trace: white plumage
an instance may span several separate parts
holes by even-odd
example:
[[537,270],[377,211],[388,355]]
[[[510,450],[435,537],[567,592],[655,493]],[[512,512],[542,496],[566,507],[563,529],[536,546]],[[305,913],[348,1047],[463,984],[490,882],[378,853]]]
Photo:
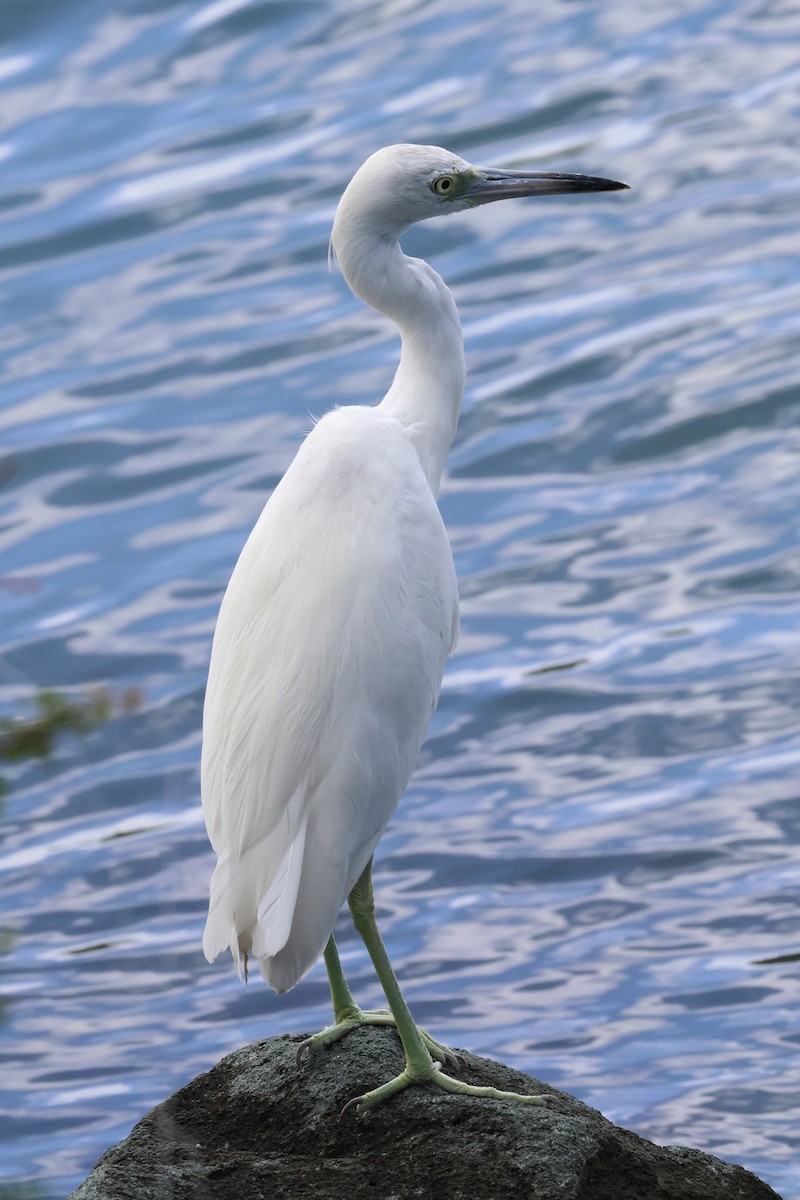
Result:
[[280,993],[294,986],[325,949],[336,1023],[306,1045],[326,1044],[361,1023],[387,1024],[386,1014],[359,1011],[344,980],[331,935],[339,911],[348,896],[357,926],[374,960],[406,1052],[406,1072],[358,1102],[364,1108],[412,1082],[436,1082],[452,1092],[490,1094],[437,1073],[430,1054],[449,1062],[451,1053],[415,1028],[374,925],[369,866],[374,848],[415,767],[458,628],[457,584],[450,547],[436,501],[445,459],[454,435],[464,381],[464,358],[458,313],[446,285],[425,262],[404,256],[397,238],[413,222],[512,196],[607,190],[625,185],[586,176],[481,170],[439,147],[404,145],[378,151],[356,172],[337,210],[331,243],[352,291],[396,322],[402,337],[401,360],[389,392],[377,407],[340,407],[318,421],[269,500],[239,557],[222,604],[213,644],[204,715],[201,793],[209,836],[218,858],[203,945],[209,961],[229,946],[242,974],[252,954],[267,981]]
[[242,552],[223,601],[213,645],[204,718],[203,793],[209,837],[218,857],[203,948],[210,961],[229,944],[237,961],[245,950],[258,959],[264,977],[279,993],[293,986],[320,956],[347,895],[364,868],[411,775],[438,693],[446,657],[454,643],[457,621],[457,584],[445,528],[405,425],[376,409],[345,407],[330,412],[314,427],[261,515]]

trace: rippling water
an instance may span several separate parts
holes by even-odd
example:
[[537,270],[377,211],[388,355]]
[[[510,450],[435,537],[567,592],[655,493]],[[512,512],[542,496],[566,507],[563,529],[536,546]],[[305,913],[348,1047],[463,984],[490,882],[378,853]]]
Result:
[[[690,1143],[747,1164],[791,1200],[798,1146],[800,632],[798,270],[800,9],[784,0],[523,3],[371,2],[8,0],[0,7],[0,548],[0,705],[17,713],[36,687],[140,689],[145,703],[83,740],[64,738],[51,762],[17,768],[4,809],[3,922],[15,932],[3,965],[2,1179],[39,1181],[40,1198],[61,1197],[147,1108],[244,1040],[325,1024],[329,1007],[322,968],[285,998],[239,984],[228,961],[207,968],[199,948],[211,862],[196,796],[202,692],[216,607],[244,537],[314,414],[336,402],[377,400],[389,381],[398,349],[392,331],[326,272],[326,243],[336,198],[356,165],[381,143],[438,141],[480,163],[586,170],[630,180],[631,194],[510,203],[411,231],[406,248],[431,258],[453,287],[464,318],[470,380],[442,501],[462,581],[463,629],[418,773],[378,852],[377,881],[384,932],[418,1017],[441,1037],[527,1068],[657,1141]],[[380,999],[365,953],[343,919],[342,950],[359,998]]]

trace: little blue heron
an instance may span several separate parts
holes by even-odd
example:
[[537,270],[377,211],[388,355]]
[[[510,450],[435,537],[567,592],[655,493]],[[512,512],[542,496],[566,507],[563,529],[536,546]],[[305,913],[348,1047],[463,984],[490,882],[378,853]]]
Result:
[[[228,946],[245,979],[249,954],[258,961],[263,978],[280,994],[295,986],[324,952],[335,1022],[300,1045],[299,1059],[364,1024],[396,1026],[406,1056],[405,1068],[396,1078],[350,1102],[361,1112],[411,1084],[435,1084],[450,1092],[541,1104],[542,1098],[470,1086],[441,1071],[457,1057],[413,1023],[375,923],[370,863],[377,843],[411,776],[439,693],[443,670],[458,633],[458,593],[453,558],[437,500],[444,463],[455,432],[465,376],[462,336],[455,300],[441,278],[426,262],[404,255],[397,239],[412,223],[507,198],[615,190],[626,184],[577,174],[481,169],[437,146],[397,145],[379,150],[364,163],[345,190],[335,216],[331,245],[352,292],[395,322],[403,339],[400,363],[389,391],[377,406],[338,406],[315,424],[263,510],[238,559],[220,608],[211,657],[203,721],[202,798],[209,839],[217,855],[203,944],[209,962]],[[342,971],[332,931],[345,899],[378,974],[391,1011],[363,1012],[354,1001]]]

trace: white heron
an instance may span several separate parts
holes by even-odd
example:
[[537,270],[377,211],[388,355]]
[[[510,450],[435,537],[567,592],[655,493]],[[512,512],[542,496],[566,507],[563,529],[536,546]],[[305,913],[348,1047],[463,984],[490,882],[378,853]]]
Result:
[[[405,256],[397,239],[412,223],[507,198],[615,190],[627,185],[606,179],[573,174],[481,169],[439,147],[397,144],[374,153],[357,172],[340,200],[331,243],[351,291],[395,322],[403,339],[400,363],[389,391],[377,406],[338,406],[315,424],[268,502],[242,550],[221,605],[213,642],[203,720],[202,797],[208,834],[217,857],[202,948],[209,962],[228,946],[244,978],[249,954],[258,961],[264,979],[280,994],[295,986],[324,952],[333,1002],[334,1023],[301,1045],[309,1054],[362,1024],[395,1025],[405,1053],[405,1068],[395,1079],[349,1102],[361,1112],[411,1084],[436,1084],[451,1092],[541,1104],[542,1098],[470,1086],[441,1071],[454,1054],[417,1027],[405,1003],[375,923],[370,863],[377,843],[412,774],[457,634],[458,594],[453,558],[437,500],[444,463],[454,435],[466,375],[459,315],[449,289],[427,262]],[[346,899],[378,975],[391,1011],[364,1012],[356,1005],[344,977],[331,930]]]

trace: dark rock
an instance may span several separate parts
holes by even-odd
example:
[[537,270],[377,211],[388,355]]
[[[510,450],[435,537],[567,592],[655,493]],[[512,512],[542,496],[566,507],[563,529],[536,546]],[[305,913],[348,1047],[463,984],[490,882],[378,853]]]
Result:
[[546,1109],[446,1094],[438,1089],[412,1088],[361,1116],[338,1117],[347,1100],[389,1079],[403,1068],[402,1053],[394,1030],[361,1028],[297,1068],[294,1055],[302,1036],[272,1038],[233,1053],[150,1112],[123,1142],[108,1151],[70,1200],[360,1200],[452,1200],[518,1200],[775,1200],[777,1194],[749,1172],[701,1152],[681,1147],[660,1147],[610,1123],[601,1114],[576,1099],[491,1060],[466,1055],[466,1066],[451,1073],[472,1083],[552,1096]]

